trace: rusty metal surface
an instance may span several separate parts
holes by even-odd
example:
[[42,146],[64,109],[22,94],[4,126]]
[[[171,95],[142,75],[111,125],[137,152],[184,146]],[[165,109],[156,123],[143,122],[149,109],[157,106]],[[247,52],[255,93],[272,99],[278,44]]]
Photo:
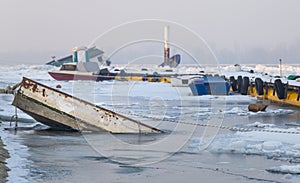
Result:
[[35,118],[39,118],[40,122],[50,126],[57,126],[59,124],[78,130],[104,130],[113,133],[157,133],[161,131],[137,121],[116,113],[107,109],[103,108],[60,91],[49,87],[24,77],[20,88],[13,102],[14,105]]

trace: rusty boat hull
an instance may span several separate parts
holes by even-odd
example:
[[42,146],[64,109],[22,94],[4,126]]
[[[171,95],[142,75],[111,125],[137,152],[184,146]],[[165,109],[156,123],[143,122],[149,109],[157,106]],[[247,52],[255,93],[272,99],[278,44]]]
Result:
[[37,121],[53,128],[63,130],[75,130],[82,131],[86,130],[99,131],[106,131],[112,133],[159,133],[163,131],[150,126],[149,126],[138,121],[127,117],[91,103],[75,97],[61,91],[52,88],[32,80],[24,77],[20,87],[15,96],[12,104],[35,119]]

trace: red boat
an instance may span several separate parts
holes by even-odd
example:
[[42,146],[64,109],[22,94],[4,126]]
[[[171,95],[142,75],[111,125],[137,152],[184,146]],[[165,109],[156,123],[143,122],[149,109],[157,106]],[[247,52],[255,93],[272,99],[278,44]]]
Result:
[[[108,69],[106,68],[100,69],[98,63],[89,61],[88,50],[86,47],[74,47],[72,51],[72,58],[73,62],[64,63],[58,71],[52,71],[48,72],[54,79],[59,80],[92,80],[96,81],[109,80],[114,79],[115,74],[117,73],[110,73]],[[79,51],[83,51],[82,59],[86,61],[83,62],[78,62],[78,53]]]
[[60,81],[75,80],[89,80],[98,81],[109,80],[114,79],[115,74],[110,73],[108,69],[107,68],[101,69],[99,69],[99,67],[97,63],[93,62],[87,62],[83,63],[79,62],[75,62],[71,63],[66,63],[61,66],[60,70],[56,71],[49,71],[48,73],[55,79]]

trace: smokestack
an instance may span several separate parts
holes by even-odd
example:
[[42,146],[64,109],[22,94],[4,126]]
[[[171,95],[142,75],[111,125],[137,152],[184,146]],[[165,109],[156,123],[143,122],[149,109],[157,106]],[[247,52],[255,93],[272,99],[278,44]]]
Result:
[[168,48],[167,41],[168,43],[168,26],[165,26],[164,29],[164,44],[165,48]]
[[169,55],[168,40],[168,28],[170,27],[166,26],[164,28],[164,66],[166,66],[169,59]]

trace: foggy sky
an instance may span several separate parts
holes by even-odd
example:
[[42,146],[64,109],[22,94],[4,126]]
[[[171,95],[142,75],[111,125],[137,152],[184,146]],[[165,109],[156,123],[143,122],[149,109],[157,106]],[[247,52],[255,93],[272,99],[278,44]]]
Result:
[[59,57],[70,54],[73,47],[90,44],[96,37],[113,27],[123,23],[141,19],[161,19],[179,23],[189,28],[205,39],[215,53],[221,63],[277,63],[280,57],[287,63],[300,63],[300,1],[296,0],[190,0],[183,1],[175,0],[153,0],[149,1],[135,0],[118,1],[114,0],[32,0],[0,0],[0,7],[0,63],[44,63],[50,60],[52,55]]

